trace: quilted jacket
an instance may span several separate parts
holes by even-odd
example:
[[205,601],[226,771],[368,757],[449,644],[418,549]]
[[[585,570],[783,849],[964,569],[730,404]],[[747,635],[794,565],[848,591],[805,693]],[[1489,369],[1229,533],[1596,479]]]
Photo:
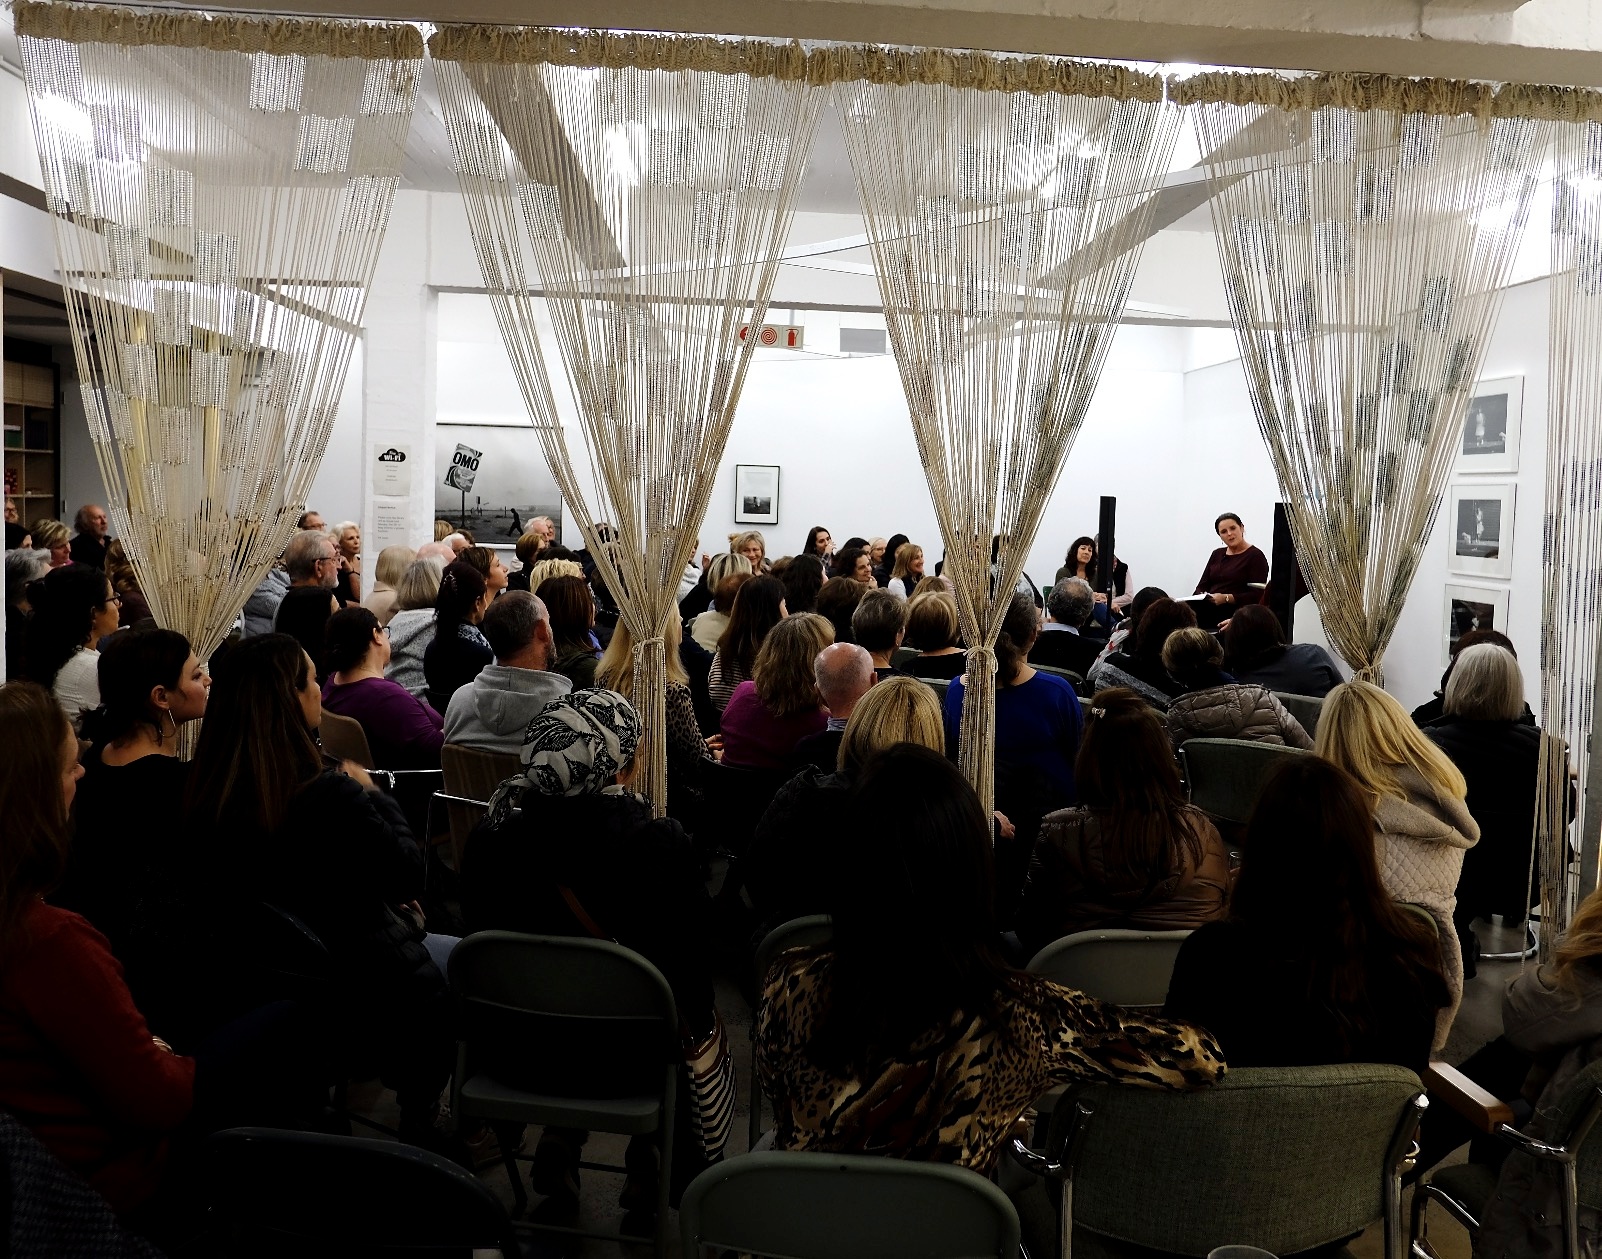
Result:
[[1169,734],[1175,748],[1192,738],[1223,738],[1248,740],[1311,750],[1313,741],[1299,723],[1270,691],[1255,684],[1229,683],[1186,693],[1173,700],[1166,717]]
[[1375,808],[1376,850],[1383,885],[1394,899],[1423,905],[1435,917],[1439,931],[1443,971],[1453,1000],[1439,1015],[1434,1049],[1442,1048],[1461,999],[1464,984],[1463,959],[1453,920],[1456,888],[1460,877],[1464,852],[1479,840],[1479,828],[1462,799],[1439,796],[1416,771],[1404,766],[1397,770],[1398,780],[1408,799],[1382,795]]

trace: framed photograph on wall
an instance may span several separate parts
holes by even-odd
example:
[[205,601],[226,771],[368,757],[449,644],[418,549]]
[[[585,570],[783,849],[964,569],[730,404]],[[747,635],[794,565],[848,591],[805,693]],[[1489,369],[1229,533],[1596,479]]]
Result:
[[1451,487],[1448,520],[1452,528],[1448,567],[1450,572],[1473,576],[1510,579],[1513,538],[1515,485],[1510,482],[1456,482]]
[[1459,473],[1513,473],[1518,471],[1522,407],[1523,377],[1515,376],[1477,382],[1464,419],[1456,468]]
[[1449,663],[1452,649],[1458,639],[1472,630],[1492,629],[1505,634],[1507,630],[1509,588],[1450,584],[1445,587],[1445,607],[1442,667]]
[[779,520],[779,495],[780,465],[735,465],[735,502],[734,521],[739,524],[776,525]]

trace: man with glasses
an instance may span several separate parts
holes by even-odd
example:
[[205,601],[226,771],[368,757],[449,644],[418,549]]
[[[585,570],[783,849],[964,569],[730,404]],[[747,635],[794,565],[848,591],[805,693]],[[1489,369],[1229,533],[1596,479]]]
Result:
[[298,532],[292,537],[279,566],[269,571],[247,602],[243,611],[243,637],[273,632],[278,609],[287,590],[295,586],[333,588],[337,580],[338,568],[335,543],[326,533],[311,529]]

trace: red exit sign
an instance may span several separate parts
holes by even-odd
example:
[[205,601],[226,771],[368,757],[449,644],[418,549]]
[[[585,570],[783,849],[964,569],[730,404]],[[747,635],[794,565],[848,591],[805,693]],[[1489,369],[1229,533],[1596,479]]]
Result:
[[754,335],[759,346],[770,348],[781,348],[799,350],[804,348],[804,327],[796,325],[761,324],[757,326],[745,325],[741,327],[738,334],[741,341],[746,340],[748,336]]

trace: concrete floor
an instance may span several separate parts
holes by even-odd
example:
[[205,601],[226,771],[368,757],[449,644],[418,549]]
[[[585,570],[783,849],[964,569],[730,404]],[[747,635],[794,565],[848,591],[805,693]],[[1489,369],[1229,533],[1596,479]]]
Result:
[[[1506,984],[1521,968],[1517,962],[1480,962],[1478,975],[1465,985],[1464,998],[1442,1058],[1457,1064],[1501,1032],[1501,994]],[[737,1075],[740,1103],[728,1155],[746,1152],[750,1100],[753,1096],[749,1034],[753,1014],[734,984],[725,979],[717,984],[717,1003],[727,1025]],[[550,1237],[525,1241],[526,1259],[553,1259],[561,1254],[579,1259],[643,1259],[652,1252],[648,1243],[618,1240],[587,1240],[577,1243]],[[615,1231],[622,1214],[616,1202],[623,1177],[587,1170],[581,1173],[581,1225]],[[1470,1259],[1468,1235],[1439,1211],[1431,1214],[1431,1240],[1442,1259]],[[390,1125],[396,1121],[393,1095],[373,1084],[352,1090],[352,1108]],[[626,1139],[595,1133],[584,1151],[588,1161],[621,1163]],[[1377,1224],[1348,1246],[1351,1259],[1384,1259],[1383,1230]],[[1501,951],[1519,947],[1521,933],[1479,924],[1482,949]],[[511,1186],[500,1164],[481,1170],[481,1178],[495,1189],[510,1210],[512,1206]],[[671,1255],[680,1256],[676,1213],[672,1222]],[[532,1153],[537,1132],[530,1130],[525,1153]],[[1412,1196],[1404,1200],[1404,1222]],[[1461,1152],[1446,1161],[1461,1160]]]

